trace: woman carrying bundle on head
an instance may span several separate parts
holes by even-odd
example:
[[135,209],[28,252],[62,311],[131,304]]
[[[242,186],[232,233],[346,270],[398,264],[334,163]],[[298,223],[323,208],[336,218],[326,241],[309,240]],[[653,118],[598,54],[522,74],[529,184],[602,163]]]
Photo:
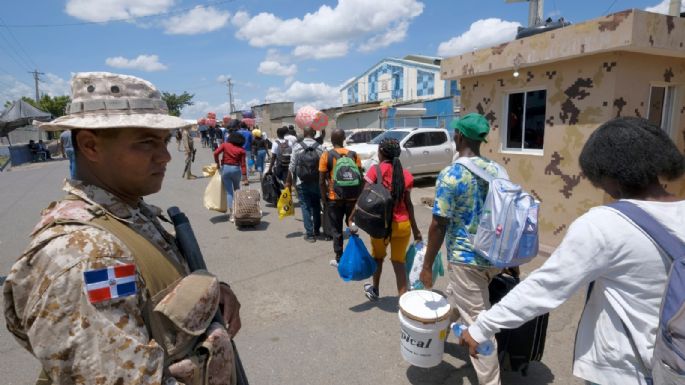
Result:
[[[386,138],[380,142],[378,151],[379,165],[370,168],[365,177],[366,184],[376,184],[379,177],[382,184],[389,192],[392,198],[392,221],[389,228],[389,235],[383,238],[376,238],[371,236],[372,255],[377,264],[377,268],[373,276],[373,284],[368,283],[364,284],[364,290],[366,297],[373,301],[379,300],[379,285],[383,262],[387,254],[387,245],[391,246],[391,260],[395,274],[399,297],[407,291],[407,286],[405,268],[405,256],[412,232],[416,242],[422,240],[422,236],[418,228],[415,218],[410,193],[413,186],[413,175],[403,168],[399,159],[401,151],[399,142],[395,139]],[[356,230],[354,224],[347,220],[352,232]],[[349,217],[355,218],[355,211]]]

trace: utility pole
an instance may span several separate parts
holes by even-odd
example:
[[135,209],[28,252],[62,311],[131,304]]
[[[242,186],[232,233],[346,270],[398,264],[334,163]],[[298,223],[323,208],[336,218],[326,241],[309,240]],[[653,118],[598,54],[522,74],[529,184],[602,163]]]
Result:
[[40,80],[40,75],[41,75],[45,74],[41,72],[38,72],[38,70],[33,70],[35,71],[29,72],[29,73],[33,74],[35,85],[35,102],[38,103],[40,99],[39,89],[39,85],[38,84]]
[[234,99],[233,94],[233,86],[232,79],[228,77],[227,82],[229,99],[230,111],[230,113],[234,113],[235,111]]
[[528,26],[531,27],[542,24],[543,18],[543,14],[544,0],[505,0],[506,3],[529,2],[529,15]]
[[669,15],[672,16],[679,16],[681,12],[681,8],[682,0],[670,0],[669,7]]

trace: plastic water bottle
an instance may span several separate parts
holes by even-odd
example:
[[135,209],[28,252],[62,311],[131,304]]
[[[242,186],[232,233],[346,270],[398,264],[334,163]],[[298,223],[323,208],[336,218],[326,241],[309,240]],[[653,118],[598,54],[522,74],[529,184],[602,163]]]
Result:
[[[487,356],[493,353],[494,349],[493,343],[489,340],[488,340],[480,344],[479,344],[476,350],[480,355]],[[455,322],[450,325],[452,330],[455,335],[461,343],[462,336],[462,332],[468,329],[468,326]]]

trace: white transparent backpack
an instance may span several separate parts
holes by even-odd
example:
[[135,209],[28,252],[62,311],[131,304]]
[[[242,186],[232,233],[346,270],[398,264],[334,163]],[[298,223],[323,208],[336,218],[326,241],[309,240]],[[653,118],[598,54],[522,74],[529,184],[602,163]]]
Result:
[[517,266],[532,260],[538,253],[539,244],[538,233],[538,217],[539,203],[529,194],[523,191],[522,187],[510,181],[506,172],[498,164],[499,174],[496,178],[466,157],[461,157],[455,162],[465,167],[478,177],[489,183],[489,189],[483,206],[476,233],[469,236],[475,252],[497,267],[508,267]]

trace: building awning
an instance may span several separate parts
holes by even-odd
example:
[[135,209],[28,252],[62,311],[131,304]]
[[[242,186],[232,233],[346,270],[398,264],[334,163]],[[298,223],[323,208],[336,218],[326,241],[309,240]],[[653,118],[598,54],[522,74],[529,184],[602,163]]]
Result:
[[403,116],[422,116],[426,114],[426,108],[420,107],[397,107],[395,110],[395,115],[396,117]]

